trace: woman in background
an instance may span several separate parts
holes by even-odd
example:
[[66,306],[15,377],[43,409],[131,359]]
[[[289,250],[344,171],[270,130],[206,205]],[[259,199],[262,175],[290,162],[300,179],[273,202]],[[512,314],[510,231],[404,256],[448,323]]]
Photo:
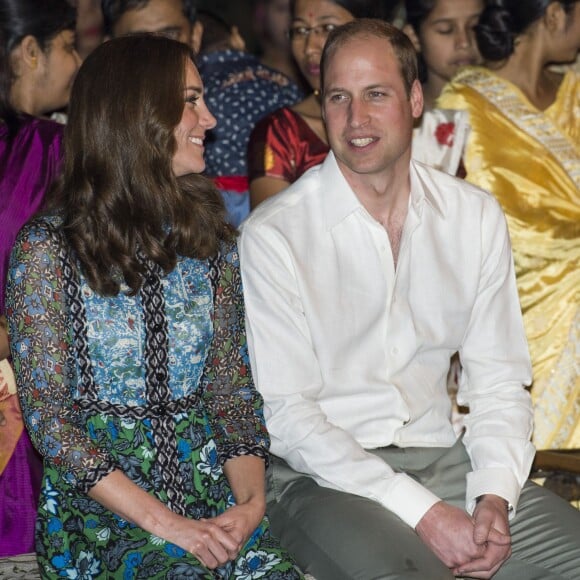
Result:
[[481,15],[476,29],[478,45],[487,66],[469,68],[459,73],[443,91],[438,101],[440,107],[467,110],[471,129],[464,160],[468,180],[492,192],[502,205],[508,220],[514,255],[520,297],[534,371],[534,381],[531,392],[535,407],[534,442],[538,448],[580,448],[580,383],[578,361],[578,347],[580,340],[580,318],[578,290],[580,286],[580,108],[580,75],[572,70],[563,73],[552,70],[553,63],[573,62],[580,47],[580,3],[575,0],[504,0],[490,3]]
[[464,0],[460,2],[453,0],[405,0],[405,13],[406,23],[403,30],[411,39],[417,51],[423,90],[425,110],[431,110],[445,85],[463,67],[482,63],[478,49],[474,31],[484,7],[484,0]]
[[435,108],[435,102],[443,87],[462,67],[482,63],[477,47],[474,30],[484,6],[484,0],[405,0],[406,23],[403,29],[411,39],[418,53],[419,68],[424,97],[424,113],[417,121],[413,137],[413,157],[423,162],[452,174],[464,175],[461,159],[469,130],[467,114],[463,111]]
[[302,578],[271,535],[265,514],[265,469],[269,444],[260,397],[251,378],[244,327],[244,310],[234,231],[226,224],[223,203],[212,182],[198,174],[205,170],[203,139],[216,122],[204,103],[202,82],[187,45],[161,36],[137,35],[115,38],[96,48],[82,64],[73,87],[65,136],[63,173],[51,201],[51,213],[36,218],[22,229],[13,251],[6,296],[11,345],[23,414],[33,442],[45,461],[36,532],[36,550],[42,577],[165,578]]
[[66,0],[0,0],[0,495],[2,499],[0,515],[0,558],[34,551],[34,526],[42,466],[24,430],[8,356],[8,339],[4,316],[4,291],[9,255],[19,229],[41,206],[46,192],[57,173],[61,154],[61,126],[42,117],[67,105],[72,81],[80,62],[75,50],[75,12]]
[[290,0],[256,0],[254,8],[254,34],[257,40],[259,60],[262,64],[273,69],[281,72],[302,90],[304,81],[293,58],[287,33],[291,21]]
[[259,121],[251,134],[248,150],[248,167],[250,183],[250,205],[254,209],[259,203],[290,185],[308,169],[322,162],[329,150],[322,118],[320,99],[320,60],[324,43],[331,30],[356,18],[381,16],[383,10],[381,0],[293,0],[291,4],[292,22],[288,32],[294,57],[302,74],[313,91],[304,99],[292,107],[284,107]]

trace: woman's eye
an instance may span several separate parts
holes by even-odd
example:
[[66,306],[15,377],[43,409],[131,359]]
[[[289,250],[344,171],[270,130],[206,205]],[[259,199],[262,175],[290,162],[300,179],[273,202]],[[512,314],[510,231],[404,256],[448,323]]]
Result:
[[328,35],[329,34],[338,27],[336,26],[338,25],[329,23],[322,26],[322,27],[324,34]]
[[291,39],[303,38],[307,37],[310,31],[310,29],[306,27],[300,26],[298,27],[294,27],[289,30],[289,35]]

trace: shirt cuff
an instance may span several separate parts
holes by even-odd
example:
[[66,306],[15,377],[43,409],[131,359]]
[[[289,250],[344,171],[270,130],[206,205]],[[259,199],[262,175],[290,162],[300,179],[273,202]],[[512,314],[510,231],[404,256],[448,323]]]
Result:
[[395,514],[408,525],[414,529],[418,523],[429,509],[441,499],[408,475],[399,473],[394,476],[394,481],[391,481],[387,492],[384,497],[379,500],[384,507]]
[[467,474],[466,505],[466,509],[469,514],[473,513],[476,503],[476,499],[480,496],[487,494],[492,494],[500,497],[504,499],[508,502],[508,512],[510,521],[515,515],[517,505],[521,491],[521,487],[513,473],[509,470],[505,468],[485,468]]

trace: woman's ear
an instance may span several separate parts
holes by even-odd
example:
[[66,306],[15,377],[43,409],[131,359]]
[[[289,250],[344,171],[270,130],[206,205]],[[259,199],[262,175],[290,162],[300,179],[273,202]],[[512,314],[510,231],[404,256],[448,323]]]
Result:
[[548,31],[552,34],[559,34],[565,30],[566,22],[566,13],[561,3],[556,1],[549,4],[544,15],[544,23]]
[[230,44],[235,50],[242,51],[246,51],[246,44],[244,40],[239,31],[238,27],[234,25],[231,27],[230,38]]
[[191,47],[195,55],[198,54],[201,46],[203,34],[203,25],[201,21],[197,20],[193,25],[192,29],[191,38]]
[[13,55],[16,61],[14,64],[20,65],[14,68],[19,71],[16,73],[20,75],[27,71],[34,71],[39,66],[39,62],[42,56],[42,51],[35,37],[29,35],[24,37],[20,43],[12,52]]
[[416,51],[419,53],[421,52],[421,46],[419,38],[414,29],[410,24],[405,24],[401,30],[408,36],[412,43]]

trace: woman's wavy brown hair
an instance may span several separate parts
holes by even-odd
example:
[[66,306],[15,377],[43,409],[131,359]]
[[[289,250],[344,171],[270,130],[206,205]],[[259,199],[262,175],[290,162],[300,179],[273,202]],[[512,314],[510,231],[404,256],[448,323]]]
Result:
[[217,253],[219,240],[233,235],[233,230],[225,223],[225,210],[219,192],[207,178],[197,174],[176,178],[171,167],[176,145],[174,130],[180,121],[185,104],[185,70],[188,59],[194,62],[192,51],[184,44],[158,36],[137,35],[118,38],[105,43],[92,52],[80,68],[72,90],[68,123],[65,130],[63,174],[54,191],[51,206],[58,207],[64,218],[64,230],[91,288],[100,295],[117,295],[124,280],[133,295],[141,287],[147,259],[157,264],[167,273],[175,267],[178,255],[204,259]]

